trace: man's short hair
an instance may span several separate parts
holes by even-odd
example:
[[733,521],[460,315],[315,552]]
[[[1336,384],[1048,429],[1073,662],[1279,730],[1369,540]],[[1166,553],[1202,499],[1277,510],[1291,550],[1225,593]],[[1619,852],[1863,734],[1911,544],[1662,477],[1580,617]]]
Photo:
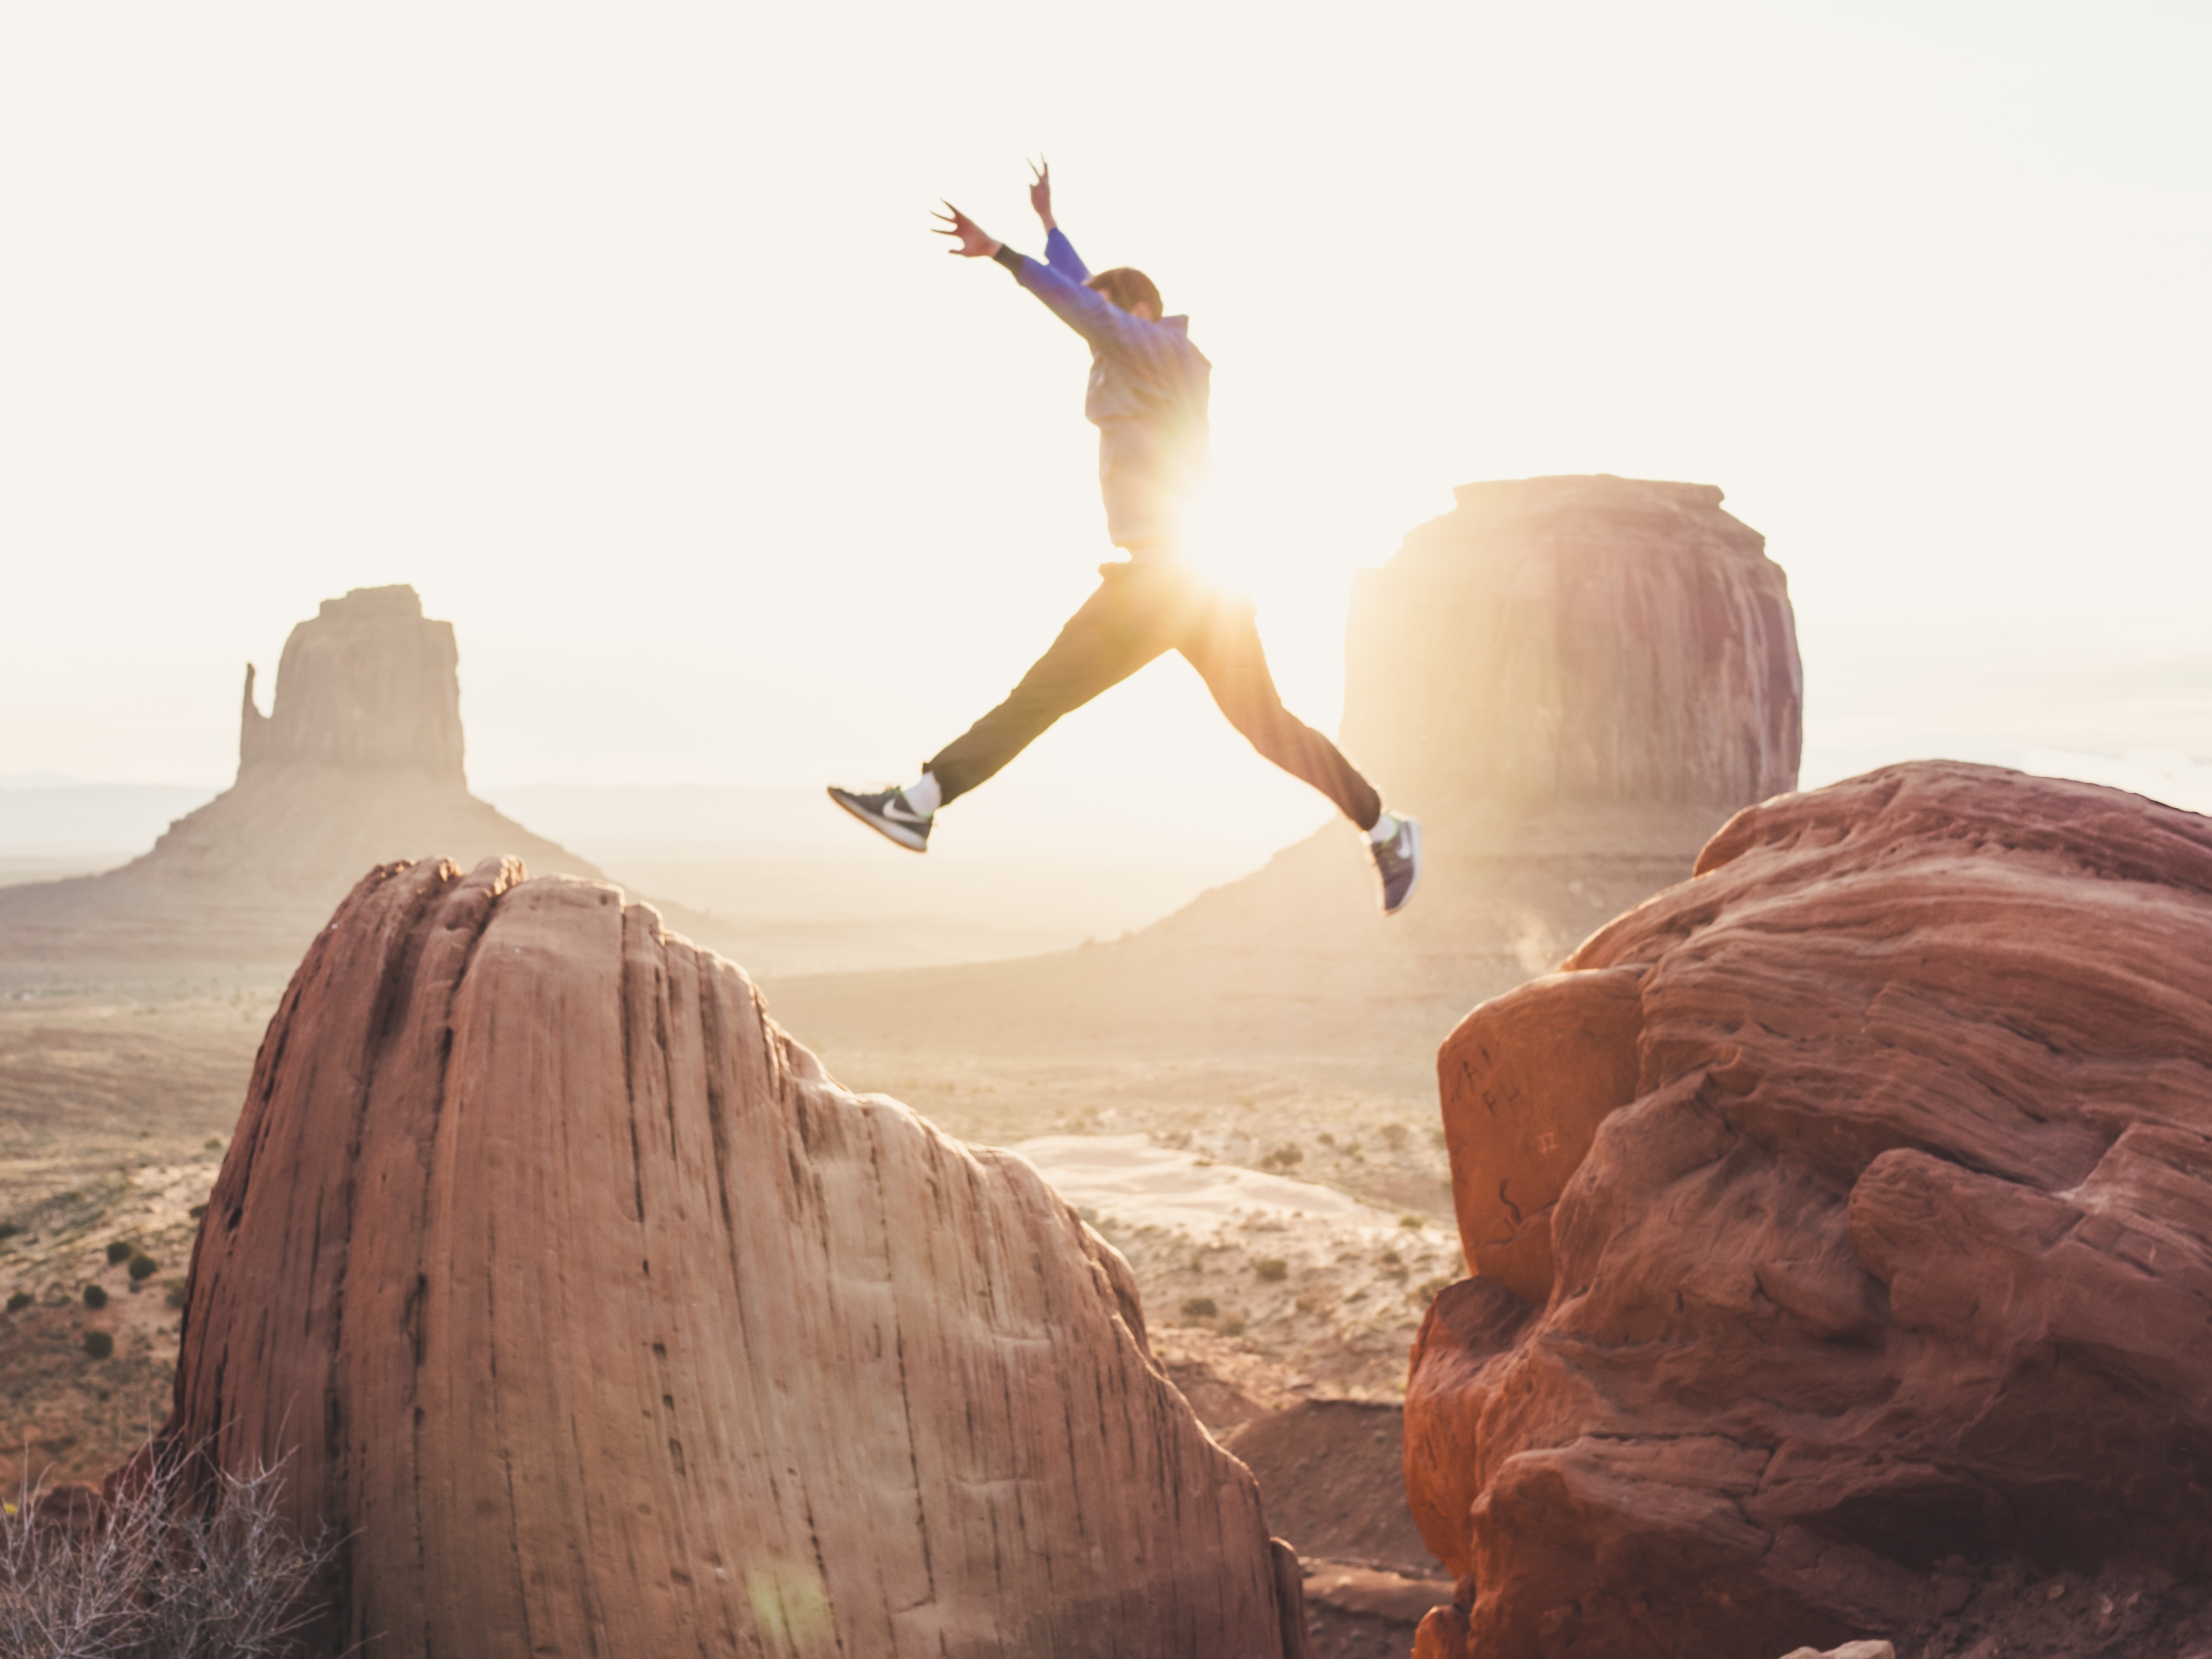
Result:
[[1157,287],[1145,273],[1132,267],[1118,267],[1092,275],[1085,285],[1100,293],[1121,309],[1133,313],[1140,305],[1149,305],[1155,319],[1164,315],[1164,304]]

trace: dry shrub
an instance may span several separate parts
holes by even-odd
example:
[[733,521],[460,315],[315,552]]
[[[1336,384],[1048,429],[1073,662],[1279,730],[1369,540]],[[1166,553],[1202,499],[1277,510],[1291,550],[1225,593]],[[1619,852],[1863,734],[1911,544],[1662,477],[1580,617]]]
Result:
[[290,1534],[277,1514],[282,1465],[234,1476],[188,1453],[140,1459],[106,1502],[90,1488],[33,1486],[26,1473],[16,1502],[0,1521],[0,1652],[13,1659],[279,1659],[317,1614],[308,1589],[337,1547],[327,1536],[306,1543]]

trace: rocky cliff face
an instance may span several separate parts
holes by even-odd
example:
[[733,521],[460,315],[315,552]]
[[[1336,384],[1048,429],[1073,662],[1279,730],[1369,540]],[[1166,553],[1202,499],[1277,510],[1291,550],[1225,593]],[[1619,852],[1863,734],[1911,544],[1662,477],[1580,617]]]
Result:
[[262,716],[253,702],[254,668],[248,665],[241,719],[240,775],[261,769],[305,766],[360,772],[412,771],[430,782],[465,788],[458,678],[458,650],[452,623],[423,617],[420,599],[410,586],[350,590],[343,599],[322,601],[317,618],[297,624],[288,638],[280,663],[278,702],[270,716]]
[[1903,766],[1745,811],[1706,848],[1697,874],[1601,930],[1555,975],[1478,1007],[1442,1050],[1438,1066],[1463,1244],[1480,1274],[1440,1296],[1415,1350],[1407,1411],[1408,1496],[1431,1547],[1470,1581],[1471,1616],[1436,1615],[1426,1653],[1743,1657],[1902,1630],[1930,1611],[1929,1565],[1948,1556],[2203,1571],[2212,1544],[2212,822],[2114,791],[1950,763]]
[[1802,682],[1784,573],[1764,556],[1764,538],[1721,509],[1718,488],[1597,476],[1479,483],[1459,488],[1455,511],[1413,530],[1391,562],[1358,578],[1349,626],[1344,744],[1389,797],[1412,811],[1449,817],[1495,807],[1705,805],[1729,811],[1796,786]]
[[327,1522],[347,1539],[329,1645],[372,1639],[380,1654],[1265,1655],[1297,1651],[1295,1562],[1278,1565],[1249,1473],[1213,1444],[1152,1359],[1128,1268],[1018,1157],[954,1143],[889,1098],[846,1094],[773,1022],[740,969],[690,945],[607,884],[541,878],[493,860],[465,878],[453,865],[385,866],[361,883],[307,953],[269,1031],[192,1264],[170,1442],[213,1436],[225,1461],[291,1455],[287,1501],[308,1528]]

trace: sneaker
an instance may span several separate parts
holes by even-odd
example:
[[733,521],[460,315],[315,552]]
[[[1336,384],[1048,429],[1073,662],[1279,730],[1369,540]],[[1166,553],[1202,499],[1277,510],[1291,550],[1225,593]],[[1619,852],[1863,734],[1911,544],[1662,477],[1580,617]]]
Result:
[[827,788],[830,798],[844,810],[896,844],[918,853],[926,852],[933,815],[915,812],[908,804],[902,789],[895,789],[876,793],[856,793],[833,786]]
[[1420,830],[1417,820],[1402,817],[1396,834],[1389,842],[1369,843],[1381,884],[1381,909],[1385,915],[1395,914],[1411,897],[1420,875]]

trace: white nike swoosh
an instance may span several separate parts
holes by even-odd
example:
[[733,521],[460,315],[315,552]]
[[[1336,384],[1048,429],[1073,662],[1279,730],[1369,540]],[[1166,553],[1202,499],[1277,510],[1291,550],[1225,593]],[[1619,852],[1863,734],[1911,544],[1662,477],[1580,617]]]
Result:
[[884,817],[891,820],[917,825],[927,823],[928,816],[915,813],[902,805],[895,797],[885,803],[881,811]]

